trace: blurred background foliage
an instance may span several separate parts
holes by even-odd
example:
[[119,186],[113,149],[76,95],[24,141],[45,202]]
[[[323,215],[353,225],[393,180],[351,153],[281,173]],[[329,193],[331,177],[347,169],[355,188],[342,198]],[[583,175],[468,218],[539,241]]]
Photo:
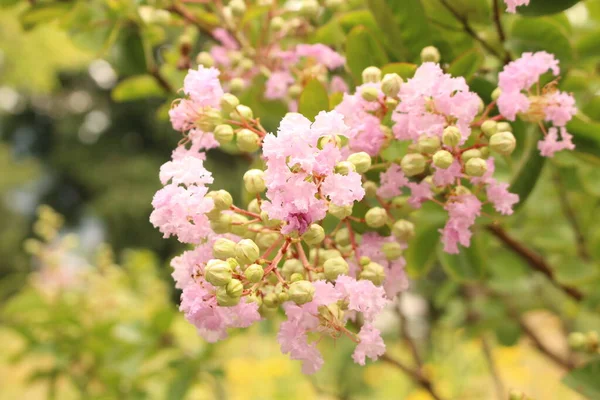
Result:
[[[295,398],[386,399],[429,399],[428,395],[390,363],[381,362],[361,368],[349,363],[350,343],[323,344],[328,362],[316,377],[301,376],[298,364],[281,355],[275,338],[276,322],[265,322],[216,345],[204,344],[177,311],[178,294],[170,281],[168,260],[184,248],[174,240],[164,240],[148,221],[151,197],[160,186],[157,172],[179,140],[165,116],[185,73],[181,68],[183,44],[191,44],[193,55],[212,42],[206,33],[220,24],[208,5],[185,3],[194,17],[194,24],[173,10],[181,2],[110,0],[72,1],[33,1],[1,0],[0,5],[0,335],[5,348],[0,357],[0,398],[46,398],[291,399]],[[574,93],[581,113],[568,125],[578,147],[545,162],[525,150],[506,160],[500,170],[527,201],[514,216],[501,219],[505,229],[523,245],[541,255],[554,275],[554,282],[533,271],[527,260],[511,249],[481,223],[474,246],[461,258],[438,256],[439,212],[426,208],[416,214],[418,234],[406,256],[413,287],[383,321],[389,353],[400,360],[411,360],[410,342],[414,342],[423,356],[423,368],[445,399],[496,399],[514,387],[537,399],[600,399],[600,364],[596,357],[572,353],[565,339],[570,331],[600,331],[600,230],[597,223],[600,204],[600,0],[534,0],[517,15],[502,15],[504,40],[492,21],[496,15],[493,0],[351,0],[335,12],[325,8],[302,40],[325,43],[348,54],[347,81],[352,84],[365,66],[376,64],[410,77],[422,47],[434,44],[451,74],[465,76],[472,88],[487,102],[496,85],[497,73],[506,59],[527,51],[548,50],[561,59],[561,89]],[[209,153],[207,168],[215,174],[217,185],[242,200],[239,176],[253,160],[216,150]],[[262,99],[263,82],[259,80],[240,96],[272,131],[285,111],[285,105]],[[258,30],[265,6],[250,1],[243,28],[251,39]],[[515,133],[521,144],[534,134],[515,122]],[[143,7],[169,11],[160,18],[148,19]],[[564,287],[576,288],[581,298],[565,295]],[[583,365],[588,359],[591,363],[567,374],[574,364]],[[44,208],[36,214],[40,204],[48,204],[58,213]],[[561,362],[548,362],[549,352]]]

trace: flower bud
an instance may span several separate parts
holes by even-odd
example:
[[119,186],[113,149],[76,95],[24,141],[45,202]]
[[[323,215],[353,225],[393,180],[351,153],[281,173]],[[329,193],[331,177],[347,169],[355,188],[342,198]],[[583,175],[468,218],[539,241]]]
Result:
[[329,135],[322,137],[319,139],[318,146],[319,149],[323,149],[328,143],[333,143],[337,148],[341,147],[342,141],[341,142],[341,137],[338,135]]
[[461,154],[461,158],[464,162],[468,162],[470,159],[475,158],[480,158],[481,156],[481,152],[477,149],[471,149],[466,151]]
[[304,269],[303,265],[301,261],[297,259],[291,258],[292,259],[287,259],[283,264],[281,271],[282,275],[287,278],[289,279],[292,275],[298,273],[298,274],[302,274],[304,273]]
[[262,222],[266,227],[270,227],[272,228],[281,225],[281,221],[276,219],[270,219],[268,214],[267,212],[263,210],[260,214]]
[[250,263],[255,261],[259,256],[259,248],[255,242],[250,239],[244,239],[236,244],[235,251],[236,258],[242,263]]
[[311,224],[301,238],[309,245],[315,245],[321,243],[325,237],[325,233],[323,227],[317,224]]
[[222,234],[229,233],[231,230],[232,217],[231,214],[225,213],[220,213],[216,219],[210,221],[210,226],[213,231],[218,234]]
[[361,174],[367,172],[371,166],[372,161],[371,157],[368,153],[364,152],[357,152],[359,153],[354,153],[347,157],[347,161],[353,164],[355,168],[356,172],[361,173]]
[[484,175],[487,171],[487,165],[486,161],[481,158],[472,158],[467,161],[465,168],[467,175],[474,177],[480,177]]
[[270,293],[263,297],[263,303],[266,307],[273,308],[277,307],[279,303],[278,295],[274,293]]
[[497,132],[497,127],[498,123],[496,121],[492,120],[485,120],[487,121],[483,122],[480,128],[483,133],[488,137],[490,137]]
[[347,262],[341,257],[335,257],[325,261],[324,266],[323,264],[324,269],[324,273],[327,280],[333,281],[340,275],[347,275],[349,271],[349,267]]
[[432,46],[428,46],[424,48],[423,48],[420,54],[420,55],[422,62],[430,62],[439,63],[441,56],[439,51],[436,47]]
[[530,400],[523,392],[515,389],[511,389],[509,393],[509,400]]
[[305,278],[303,274],[301,273],[293,273],[290,277],[289,279],[291,283],[300,281],[305,280]]
[[496,88],[495,88],[491,95],[491,99],[496,102],[502,93],[502,90],[498,87]]
[[229,83],[229,89],[233,92],[238,93],[242,91],[245,87],[245,80],[239,77],[234,77],[236,78],[231,79]]
[[574,350],[584,350],[587,345],[587,341],[588,343],[587,337],[584,333],[580,332],[573,332],[569,334],[568,339],[568,343],[570,347]]
[[481,158],[486,159],[489,157],[490,153],[489,147],[488,146],[484,146],[479,148],[481,154]]
[[498,122],[497,127],[497,132],[512,132],[513,130],[512,126],[511,125],[509,122],[504,121],[502,122]]
[[441,145],[440,139],[436,136],[429,137],[425,136],[420,136],[417,145],[417,149],[422,153],[433,153],[439,149],[440,149]]
[[397,99],[390,97],[386,97],[384,102],[385,106],[389,109],[395,109],[398,104],[399,103]]
[[213,132],[213,134],[216,140],[221,144],[225,144],[230,142],[233,140],[234,134],[233,128],[229,125],[225,124],[221,124],[216,126]]
[[249,220],[248,217],[238,214],[232,214],[232,218],[231,233],[241,237],[245,237],[248,230],[247,224]]
[[253,68],[255,64],[254,63],[251,59],[247,58],[245,58],[240,61],[239,66],[240,69],[245,72],[249,71]]
[[234,297],[241,297],[243,290],[243,285],[240,280],[236,279],[231,279],[229,283],[226,286],[226,291],[229,296]]
[[243,15],[246,11],[246,5],[244,1],[245,0],[231,0],[228,5],[231,9],[233,15],[238,16],[238,17]]
[[489,146],[491,150],[498,153],[502,155],[510,155],[514,150],[516,146],[516,140],[513,134],[506,131],[497,133],[492,136],[489,141]]
[[340,174],[343,175],[347,175],[351,172],[356,172],[356,168],[354,164],[348,161],[341,161],[335,165],[335,172]]
[[384,267],[379,264],[374,262],[371,262],[364,266],[363,265],[363,269],[359,275],[359,279],[368,280],[372,282],[376,285],[381,285],[385,279],[385,271]]
[[248,129],[241,129],[237,134],[237,139],[236,143],[238,148],[242,151],[250,153],[257,151],[260,147],[260,139],[258,135],[254,132]]
[[271,232],[267,231],[268,232],[261,232],[256,235],[256,243],[259,247],[261,249],[267,249],[273,245],[279,238],[280,237],[279,233],[275,232]]
[[205,277],[206,281],[210,283],[215,286],[222,286],[227,285],[231,281],[232,277],[232,270],[230,265],[228,262],[220,260],[215,260],[213,259],[208,262],[204,270]]
[[400,164],[401,168],[405,175],[409,177],[417,175],[422,173],[425,171],[426,163],[426,159],[421,154],[415,153],[413,154],[408,154],[403,157]]
[[298,84],[294,84],[289,87],[287,93],[290,98],[295,99],[299,98],[303,90],[302,86]]
[[331,202],[328,208],[328,212],[335,217],[341,220],[346,218],[352,214],[353,205],[339,206],[332,203]]
[[389,97],[393,98],[398,96],[401,86],[403,82],[402,78],[396,73],[388,73],[390,74],[385,74],[382,80],[381,85],[381,89],[384,94]]
[[235,297],[228,294],[226,288],[224,287],[219,287],[216,292],[216,297],[218,305],[224,307],[231,307],[236,305],[240,303],[241,296],[239,296]]
[[211,191],[207,193],[206,197],[212,198],[214,203],[214,209],[221,211],[228,209],[232,206],[233,202],[232,196],[227,191],[223,190],[219,190],[215,191]]
[[460,196],[467,195],[471,194],[471,191],[467,188],[465,186],[459,185],[454,188],[454,193],[456,196]]
[[370,86],[366,86],[361,89],[361,94],[362,98],[366,101],[371,102],[377,101],[377,100],[379,96],[379,91],[377,88]]
[[251,108],[245,105],[240,104],[235,107],[235,108],[230,114],[231,118],[237,121],[249,120],[253,119],[253,112]]
[[260,193],[266,189],[266,184],[264,178],[264,171],[257,169],[251,169],[244,174],[243,179],[245,187],[248,192],[252,194]]
[[271,19],[270,26],[270,28],[275,32],[279,32],[285,25],[285,21],[282,17],[278,16],[276,16]]
[[316,16],[318,13],[320,8],[319,3],[315,0],[303,0],[301,4],[300,10],[299,10],[302,15],[310,18]]
[[433,155],[432,159],[435,166],[442,169],[446,169],[450,167],[453,163],[454,159],[452,154],[449,152],[445,150],[439,150]]
[[365,191],[365,196],[368,197],[375,197],[377,193],[378,186],[375,182],[371,181],[365,181],[362,186]]
[[282,292],[277,294],[278,300],[279,303],[283,303],[289,300],[289,294],[286,292]]
[[396,221],[392,227],[392,233],[397,239],[401,241],[406,242],[413,238],[415,235],[415,228],[413,223],[406,220],[403,219]]
[[311,282],[304,280],[294,282],[290,285],[288,293],[290,300],[299,305],[301,305],[312,301],[315,292],[315,288]]
[[370,66],[363,70],[362,75],[362,79],[363,83],[376,83],[380,82],[382,74],[381,70],[378,68],[374,66]]
[[370,227],[374,228],[378,228],[384,226],[388,220],[387,212],[384,208],[378,207],[374,207],[366,212],[365,218],[366,224]]
[[234,95],[230,93],[225,93],[222,97],[220,103],[221,111],[227,114],[232,113],[240,103],[239,99]]
[[202,65],[206,67],[210,67],[214,66],[215,62],[214,58],[209,54],[211,53],[206,52],[202,51],[204,52],[200,52],[196,57],[196,60],[197,64]]
[[396,260],[402,256],[403,251],[402,247],[398,242],[394,241],[392,242],[385,242],[382,246],[382,251],[384,254],[387,260],[390,261]]
[[451,147],[455,147],[461,142],[462,136],[460,130],[455,126],[449,126],[444,129],[442,137],[442,141],[444,145]]
[[260,281],[263,277],[264,276],[264,272],[263,267],[257,264],[250,264],[252,265],[248,266],[244,272],[244,276],[248,279],[248,281],[252,283],[256,283]]
[[204,109],[200,117],[196,122],[197,126],[204,132],[212,132],[218,125],[222,123],[222,117],[220,111],[211,107]]
[[235,247],[236,243],[234,241],[224,238],[219,238],[214,242],[213,247],[213,257],[224,260],[231,257],[235,257]]

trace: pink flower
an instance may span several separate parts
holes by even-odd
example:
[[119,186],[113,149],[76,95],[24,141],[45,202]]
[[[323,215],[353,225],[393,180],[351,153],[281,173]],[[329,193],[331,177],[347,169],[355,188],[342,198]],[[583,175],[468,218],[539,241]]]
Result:
[[186,157],[167,162],[160,167],[160,179],[162,184],[166,185],[171,179],[173,184],[182,184],[186,186],[197,185],[207,185],[213,183],[213,178],[211,173],[204,168],[203,161],[195,157],[187,156]]
[[337,92],[342,93],[346,93],[350,90],[349,89],[348,85],[344,79],[338,76],[333,76],[330,83],[330,92],[335,93]]
[[231,50],[237,50],[239,47],[237,40],[225,29],[221,28],[216,28],[211,32],[212,36],[220,42],[226,49]]
[[519,196],[508,191],[509,183],[499,182],[493,177],[495,169],[494,157],[490,157],[487,161],[488,170],[482,177],[469,179],[475,185],[479,184],[486,186],[486,192],[488,200],[492,203],[495,209],[500,213],[504,215],[512,215],[513,211],[513,207],[519,200]]
[[199,245],[192,250],[189,250],[171,260],[171,266],[174,270],[172,276],[175,282],[175,287],[182,290],[189,285],[195,283],[193,276],[195,271],[200,268],[199,266],[204,264],[213,258],[212,249],[213,240]]
[[546,121],[552,122],[556,126],[565,126],[572,118],[576,114],[577,110],[575,106],[575,100],[572,95],[560,91],[556,91],[546,96],[546,102],[547,104],[544,110],[546,117],[545,116]]
[[200,116],[197,108],[194,102],[186,99],[180,99],[180,101],[176,103],[174,107],[169,110],[169,114],[170,120],[174,129],[178,131],[184,132],[189,130],[193,128],[196,121]]
[[433,196],[430,185],[428,182],[423,181],[419,183],[412,182],[408,183],[408,186],[411,190],[411,196],[408,201],[408,202],[412,207],[417,209],[421,207],[422,203],[429,199],[431,199]]
[[273,72],[269,77],[266,83],[265,97],[271,100],[284,98],[287,94],[289,87],[294,84],[295,80],[291,73],[285,70]]
[[319,63],[331,70],[335,69],[344,65],[345,61],[345,58],[327,46],[320,44],[301,44],[296,47],[296,54],[300,57],[310,57],[314,59]]
[[184,80],[183,92],[195,103],[193,107],[209,107],[218,108],[221,99],[224,93],[218,78],[220,73],[215,67],[206,68],[200,65],[197,70],[190,69]]
[[538,148],[542,156],[549,157],[553,157],[556,152],[566,149],[571,150],[575,149],[575,146],[572,142],[572,136],[567,132],[565,128],[561,127],[560,130],[560,134],[561,140],[559,140],[559,129],[553,127],[548,130],[548,134],[546,135],[544,139],[538,142]]
[[433,177],[433,182],[436,186],[441,187],[455,184],[462,176],[462,166],[458,160],[454,160],[453,164],[449,168],[445,169],[439,168],[434,166],[435,170]]
[[373,322],[375,318],[384,308],[389,302],[386,297],[383,287],[375,286],[371,281],[365,280],[357,280],[346,275],[340,275],[337,279],[335,285],[336,290],[340,293],[342,298],[349,302],[348,307],[350,310],[362,313],[366,321]]
[[361,180],[361,175],[355,172],[351,172],[346,175],[336,174],[338,173],[331,174],[326,177],[321,187],[322,193],[330,199],[333,204],[340,206],[344,206],[352,204],[355,201],[359,201],[364,197],[365,193]]
[[378,359],[378,357],[384,354],[386,347],[384,343],[379,330],[375,328],[370,324],[364,324],[362,327],[358,335],[360,342],[357,346],[353,354],[353,359],[356,363],[364,366],[367,357],[374,361]]
[[405,176],[398,164],[392,164],[385,172],[380,173],[380,186],[377,190],[377,194],[383,198],[387,199],[398,196],[402,194],[402,187],[408,186],[408,180]]
[[516,7],[518,6],[525,5],[529,5],[530,0],[504,0],[507,6],[507,12],[512,13],[516,13]]
[[446,204],[444,208],[448,211],[449,218],[444,228],[440,231],[442,234],[442,241],[444,244],[444,251],[451,254],[459,254],[458,243],[466,247],[470,246],[471,233],[470,228],[475,222],[476,217],[480,215],[482,205],[475,195],[469,194],[466,195],[456,196],[450,199]]

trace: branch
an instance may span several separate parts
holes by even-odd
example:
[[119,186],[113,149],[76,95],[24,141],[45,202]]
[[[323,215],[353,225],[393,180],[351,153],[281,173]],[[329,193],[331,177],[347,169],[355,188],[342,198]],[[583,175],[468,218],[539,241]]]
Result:
[[385,354],[379,358],[380,359],[398,368],[415,381],[424,389],[430,394],[433,399],[438,400],[443,400],[437,393],[434,389],[431,381],[424,375],[419,371],[414,370],[401,363],[401,362],[388,356],[389,355]]
[[173,93],[175,92],[172,87],[168,82],[162,75],[158,69],[158,68],[155,67],[151,69],[150,68],[149,73],[164,90],[169,93]]
[[423,364],[416,344],[410,335],[407,328],[407,321],[406,317],[402,311],[400,304],[397,304],[396,311],[398,316],[400,320],[401,328],[401,335],[405,342],[407,342],[410,348],[412,355],[414,361],[418,369],[421,370]]
[[541,341],[537,335],[522,319],[517,316],[516,319],[520,327],[523,331],[533,343],[536,348],[540,351],[547,357],[564,369],[568,371],[574,368],[575,366],[571,360],[566,360],[557,354]]
[[206,33],[212,37],[213,35],[211,29],[204,25],[198,20],[194,14],[189,11],[186,7],[181,4],[175,2],[166,9],[171,12],[180,16],[186,21],[194,25],[202,32]]
[[505,49],[504,44],[506,40],[506,36],[502,26],[500,17],[501,13],[500,8],[500,0],[494,0],[493,8],[493,12],[494,22],[499,39],[504,49],[506,54],[504,60],[505,64],[509,63],[512,59],[509,51]]
[[503,228],[496,224],[490,224],[486,228],[507,247],[522,258],[535,270],[545,275],[555,286],[559,288],[572,298],[578,302],[583,299],[583,295],[578,289],[562,284],[556,280],[554,273],[543,257],[532,250],[526,247],[508,234]]

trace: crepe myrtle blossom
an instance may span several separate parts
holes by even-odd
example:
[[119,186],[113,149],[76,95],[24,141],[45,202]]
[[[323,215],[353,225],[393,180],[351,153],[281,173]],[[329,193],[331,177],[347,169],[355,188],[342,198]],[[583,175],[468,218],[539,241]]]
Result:
[[516,9],[518,6],[529,5],[530,1],[531,0],[504,0],[507,6],[507,11],[510,13],[516,13]]

